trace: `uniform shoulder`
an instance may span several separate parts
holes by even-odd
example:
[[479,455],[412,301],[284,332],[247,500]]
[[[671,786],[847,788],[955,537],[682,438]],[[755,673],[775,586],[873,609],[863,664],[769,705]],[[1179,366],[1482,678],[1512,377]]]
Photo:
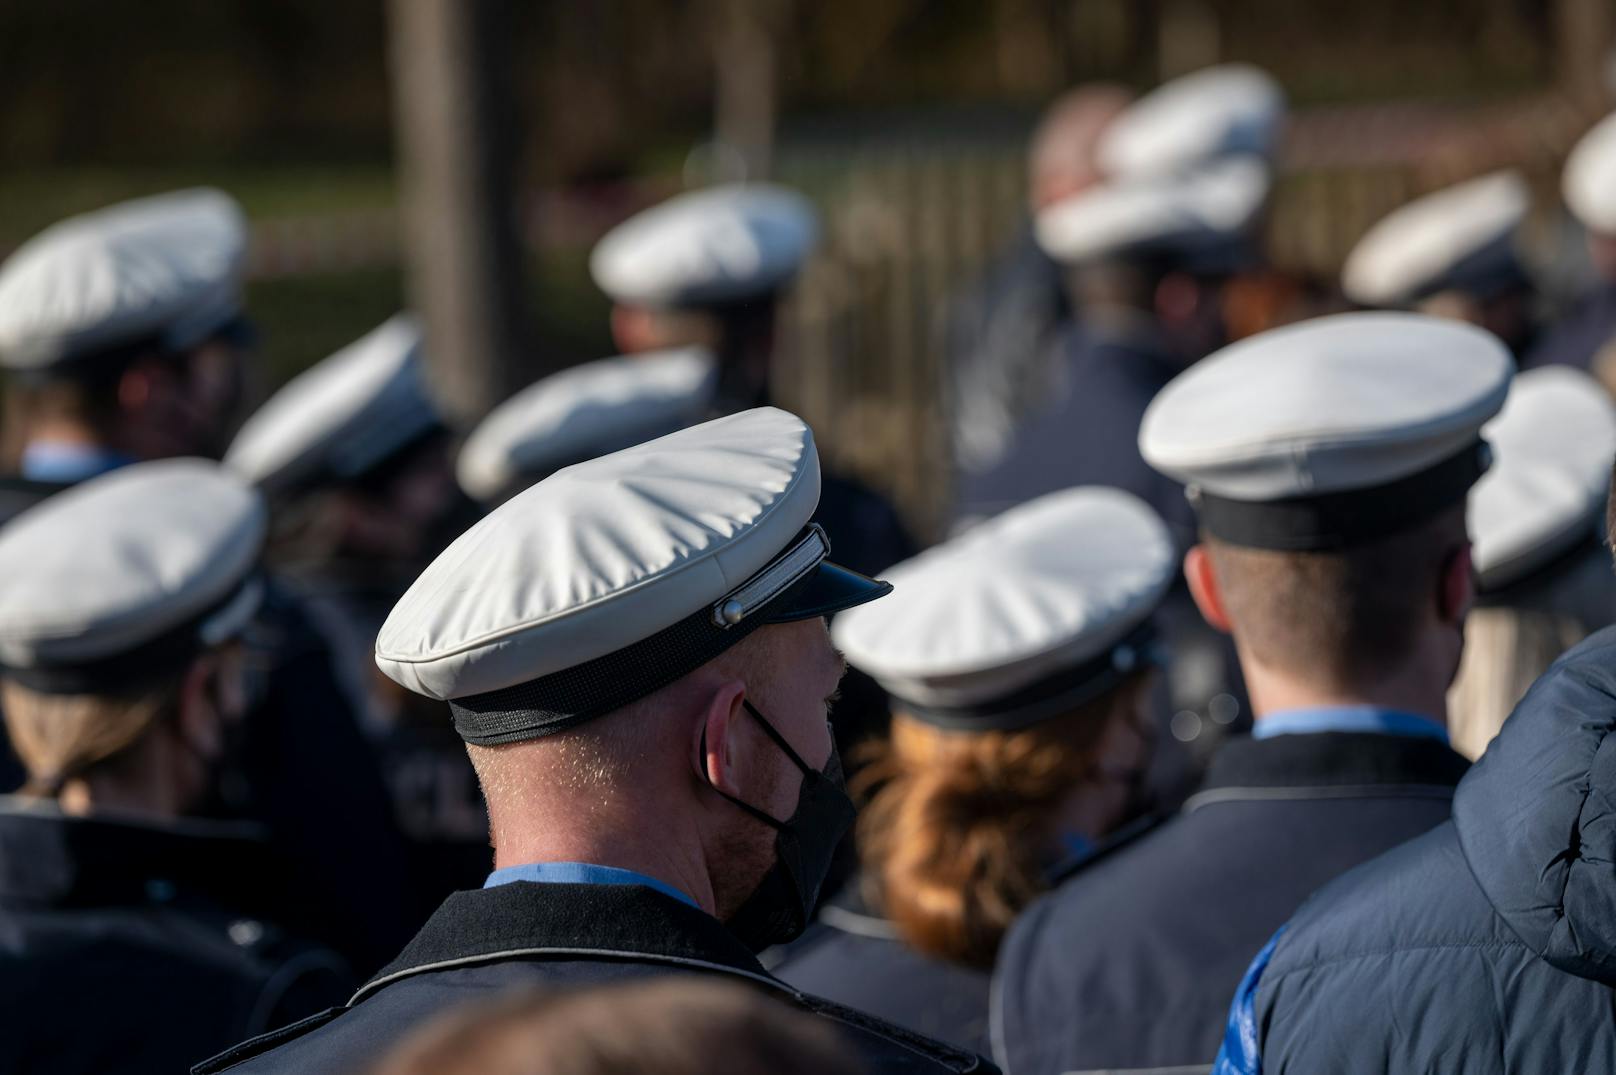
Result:
[[875,1070],[925,1070],[976,1075],[998,1075],[998,1068],[977,1054],[954,1047],[867,1014],[818,997],[792,990],[796,1003],[810,1012],[843,1025],[853,1036],[855,1044]]

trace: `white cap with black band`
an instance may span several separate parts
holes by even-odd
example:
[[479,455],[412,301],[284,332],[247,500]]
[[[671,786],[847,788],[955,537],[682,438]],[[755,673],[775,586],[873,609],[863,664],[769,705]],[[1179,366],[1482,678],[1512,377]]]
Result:
[[711,421],[632,448],[565,468],[508,501],[461,536],[425,570],[392,610],[377,639],[376,662],[384,674],[416,693],[449,702],[457,730],[468,743],[495,744],[549,735],[622,707],[691,672],[765,624],[822,616],[883,596],[891,587],[829,563],[827,535],[810,521],[819,501],[819,466],[811,431],[798,417],[774,408],[760,408]]
[[194,458],[137,463],[83,483],[23,513],[0,532],[0,665],[5,675],[34,690],[63,693],[98,693],[118,690],[177,669],[199,653],[241,633],[256,610],[262,590],[255,569],[268,517],[260,494],[218,464]]
[[851,664],[875,678],[911,717],[957,731],[1015,730],[1057,716],[1106,693],[1161,657],[1151,617],[1174,578],[1178,554],[1165,525],[1148,505],[1123,490],[1090,486],[1052,493],[1006,511],[886,572],[896,590],[890,599],[846,612],[835,621],[832,636]]
[[1152,467],[1185,484],[1203,530],[1230,544],[1286,551],[1335,550],[1391,536],[1460,503],[1491,462],[1481,428],[1503,405],[1515,367],[1505,346],[1489,332],[1467,324],[1409,313],[1355,313],[1323,317],[1266,332],[1222,349],[1173,380],[1151,403],[1140,426],[1139,450]]

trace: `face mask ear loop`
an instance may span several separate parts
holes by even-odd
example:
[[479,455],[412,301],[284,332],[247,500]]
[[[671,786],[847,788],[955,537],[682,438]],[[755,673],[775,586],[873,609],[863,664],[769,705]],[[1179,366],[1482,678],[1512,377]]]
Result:
[[809,767],[779,732],[772,725],[752,704],[749,699],[743,699],[743,705],[746,709],[761,725],[767,734],[773,741],[788,757],[804,775],[816,771]]
[[761,822],[778,831],[783,831],[785,827],[783,823],[757,808],[725,792],[713,785],[706,771],[705,760],[707,753],[707,743],[704,728],[700,743],[701,754],[703,761],[702,776],[709,789]]

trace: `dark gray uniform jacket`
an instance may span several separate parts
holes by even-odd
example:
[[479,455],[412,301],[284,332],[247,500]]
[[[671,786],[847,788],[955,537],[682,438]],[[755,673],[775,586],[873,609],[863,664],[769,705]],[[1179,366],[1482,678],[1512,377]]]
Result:
[[454,1006],[520,987],[583,987],[664,974],[713,974],[755,986],[839,1026],[873,1072],[994,1072],[982,1059],[796,990],[769,975],[746,948],[715,919],[677,899],[643,886],[515,882],[452,895],[396,960],[359,991],[347,1005],[235,1048],[194,1069],[197,1075],[223,1071],[307,1075],[349,1075],[375,1063],[388,1048],[432,1016]]
[[53,807],[8,798],[0,801],[0,1046],[0,1073],[26,1073],[175,1072],[231,1042],[326,1008],[353,988],[347,967],[332,953],[298,941],[254,913],[274,901],[266,847],[211,825],[147,825],[65,817]]
[[1466,761],[1438,740],[1349,732],[1232,739],[1215,756],[1203,785],[1174,820],[1089,865],[1021,915],[1004,942],[995,974],[991,1027],[996,1058],[1010,1075],[1054,1075],[1067,1072],[1171,1072],[1208,1069],[1219,1050],[1231,998],[1253,956],[1316,887],[1445,820]]
[[836,897],[822,906],[813,926],[774,970],[776,975],[797,988],[831,999],[964,1049],[986,1054],[990,1048],[987,1031],[990,975],[986,971],[919,954],[901,939],[892,923],[869,908],[859,894],[860,883],[856,876]]
[[1254,1040],[1266,1075],[1458,1072],[1474,1075],[1616,1072],[1616,734],[1616,629],[1605,629],[1570,652],[1534,686],[1456,792],[1452,821],[1343,877],[1313,898],[1285,931],[1256,983]]

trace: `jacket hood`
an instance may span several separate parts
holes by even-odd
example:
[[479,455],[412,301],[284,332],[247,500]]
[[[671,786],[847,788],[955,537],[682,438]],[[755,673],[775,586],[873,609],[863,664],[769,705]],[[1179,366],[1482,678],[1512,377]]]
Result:
[[1616,629],[1601,630],[1564,655],[1527,693],[1483,756],[1460,784],[1454,802],[1454,818],[1463,852],[1479,885],[1495,909],[1525,944],[1553,966],[1581,977],[1616,985],[1616,735]]

